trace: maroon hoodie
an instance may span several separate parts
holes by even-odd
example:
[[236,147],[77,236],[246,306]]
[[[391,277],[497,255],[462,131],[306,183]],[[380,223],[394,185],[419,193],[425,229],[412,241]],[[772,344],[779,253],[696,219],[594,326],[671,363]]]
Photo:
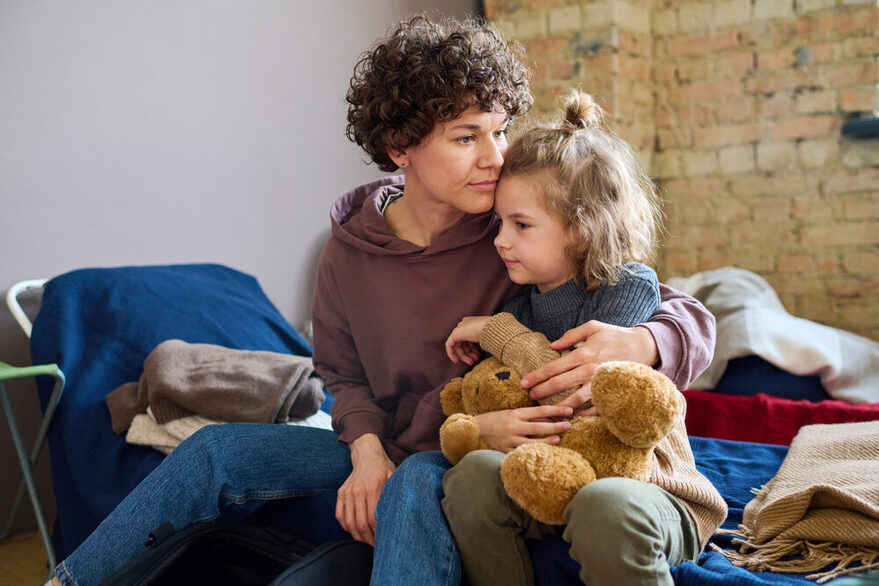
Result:
[[[439,404],[439,391],[450,378],[461,375],[469,368],[464,364],[453,364],[445,354],[444,341],[463,316],[491,314],[519,289],[510,279],[492,243],[498,226],[492,213],[468,215],[425,248],[397,238],[380,212],[382,201],[403,189],[403,177],[387,177],[359,187],[342,196],[331,208],[332,233],[319,259],[313,310],[314,364],[335,399],[332,409],[333,426],[342,442],[350,443],[367,432],[380,437],[389,456],[396,464],[413,452],[439,448],[438,430],[445,417]],[[657,340],[663,372],[683,389],[709,364],[714,344],[714,318],[697,301],[662,285],[663,306],[647,325]]]

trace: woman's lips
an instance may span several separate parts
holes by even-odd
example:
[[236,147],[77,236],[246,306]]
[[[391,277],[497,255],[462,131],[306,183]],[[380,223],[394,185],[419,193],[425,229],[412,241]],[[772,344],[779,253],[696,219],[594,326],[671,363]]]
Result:
[[481,191],[492,191],[496,188],[497,181],[493,180],[494,181],[486,181],[475,183],[471,183],[470,186],[475,189]]

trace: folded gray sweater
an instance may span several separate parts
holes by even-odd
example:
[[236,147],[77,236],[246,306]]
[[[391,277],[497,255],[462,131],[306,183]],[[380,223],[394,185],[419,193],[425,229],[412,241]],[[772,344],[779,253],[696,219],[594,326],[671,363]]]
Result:
[[136,414],[145,413],[148,405],[160,425],[193,414],[221,421],[256,422],[272,423],[310,416],[318,410],[324,398],[321,379],[314,372],[311,358],[265,351],[237,350],[209,344],[192,344],[177,340],[168,340],[155,347],[144,361],[144,370],[138,382],[125,383],[106,396],[114,433],[121,434],[128,428]]

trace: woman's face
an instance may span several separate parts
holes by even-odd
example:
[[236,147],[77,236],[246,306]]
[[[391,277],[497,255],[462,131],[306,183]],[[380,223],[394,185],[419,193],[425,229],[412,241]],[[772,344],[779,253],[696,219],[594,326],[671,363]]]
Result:
[[472,106],[457,118],[437,125],[418,145],[409,148],[402,154],[407,161],[405,194],[448,206],[463,212],[473,214],[486,212],[493,207],[496,186],[507,148],[506,131],[509,117],[505,111],[484,112],[477,106]]

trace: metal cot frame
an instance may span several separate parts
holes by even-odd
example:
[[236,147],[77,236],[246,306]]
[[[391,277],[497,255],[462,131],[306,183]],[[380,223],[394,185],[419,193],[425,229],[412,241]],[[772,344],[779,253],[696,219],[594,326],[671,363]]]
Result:
[[[58,364],[47,364],[19,367],[0,362],[0,402],[8,420],[10,431],[23,475],[21,480],[7,520],[0,534],[0,539],[7,538],[26,491],[31,501],[37,523],[47,555],[50,576],[57,562],[51,539],[50,532],[36,488],[33,472],[42,452],[51,423],[65,386],[65,376]],[[53,376],[56,380],[53,391],[48,402],[33,445],[28,455],[3,381],[39,376]],[[32,323],[22,308],[18,300],[19,295],[29,290],[42,289],[48,279],[37,279],[16,283],[9,290],[6,296],[7,306],[27,336],[31,337]]]

